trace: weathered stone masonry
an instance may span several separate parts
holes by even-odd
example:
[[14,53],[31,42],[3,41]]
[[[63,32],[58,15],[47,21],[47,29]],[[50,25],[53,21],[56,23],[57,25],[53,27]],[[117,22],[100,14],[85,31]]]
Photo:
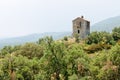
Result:
[[79,17],[75,19],[71,22],[73,22],[73,36],[77,35],[76,34],[80,36],[80,38],[84,39],[85,38],[90,34],[90,21],[85,20],[83,16]]

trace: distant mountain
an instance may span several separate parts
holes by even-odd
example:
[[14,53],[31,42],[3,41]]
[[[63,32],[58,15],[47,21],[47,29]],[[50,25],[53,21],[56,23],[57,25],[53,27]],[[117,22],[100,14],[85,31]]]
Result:
[[120,16],[115,16],[117,17],[112,17],[99,22],[91,26],[91,31],[104,31],[111,32],[114,27],[116,27],[120,26]]
[[[17,45],[22,44],[28,42],[34,42],[38,40],[40,38],[47,36],[52,36],[55,40],[58,39],[63,38],[65,36],[69,36],[73,33],[69,32],[52,32],[48,33],[44,33],[38,34],[33,34],[26,36],[20,37],[10,38],[4,39],[0,39],[0,48],[4,47],[2,46],[13,45]],[[104,31],[111,32],[114,27],[116,27],[120,26],[120,16],[115,16],[117,17],[112,17],[99,22],[91,26],[91,32],[94,31]]]
[[34,42],[38,40],[40,38],[42,38],[46,36],[52,36],[54,40],[55,38],[55,40],[63,38],[65,36],[70,36],[71,34],[71,32],[50,32],[48,33],[34,34],[29,35],[25,36],[12,38],[0,39],[0,48],[1,48],[8,45],[17,45],[22,44],[28,42]]

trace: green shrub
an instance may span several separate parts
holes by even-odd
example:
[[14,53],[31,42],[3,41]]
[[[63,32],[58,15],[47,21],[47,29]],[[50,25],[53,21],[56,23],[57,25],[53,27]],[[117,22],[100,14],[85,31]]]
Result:
[[112,35],[115,41],[118,41],[120,38],[120,27],[115,27],[112,31]]
[[84,48],[84,50],[88,53],[92,53],[103,50],[104,49],[110,49],[111,47],[111,45],[107,44],[91,44],[93,45],[89,45],[89,46]]

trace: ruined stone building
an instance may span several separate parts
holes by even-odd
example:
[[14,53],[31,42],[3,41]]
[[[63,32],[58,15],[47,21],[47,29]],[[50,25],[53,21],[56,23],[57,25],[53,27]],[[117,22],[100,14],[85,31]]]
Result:
[[82,15],[81,17],[79,17],[75,19],[71,22],[73,22],[73,36],[77,35],[81,36],[79,37],[83,39],[86,38],[90,33],[90,21],[87,20],[86,21]]

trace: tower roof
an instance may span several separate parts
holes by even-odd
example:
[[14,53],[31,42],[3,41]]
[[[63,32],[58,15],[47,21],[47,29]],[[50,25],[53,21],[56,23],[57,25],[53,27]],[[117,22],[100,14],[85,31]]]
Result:
[[77,18],[73,20],[73,22],[77,20],[83,20],[89,22],[91,22],[85,19],[84,20],[84,16],[80,16],[82,17],[77,17]]

